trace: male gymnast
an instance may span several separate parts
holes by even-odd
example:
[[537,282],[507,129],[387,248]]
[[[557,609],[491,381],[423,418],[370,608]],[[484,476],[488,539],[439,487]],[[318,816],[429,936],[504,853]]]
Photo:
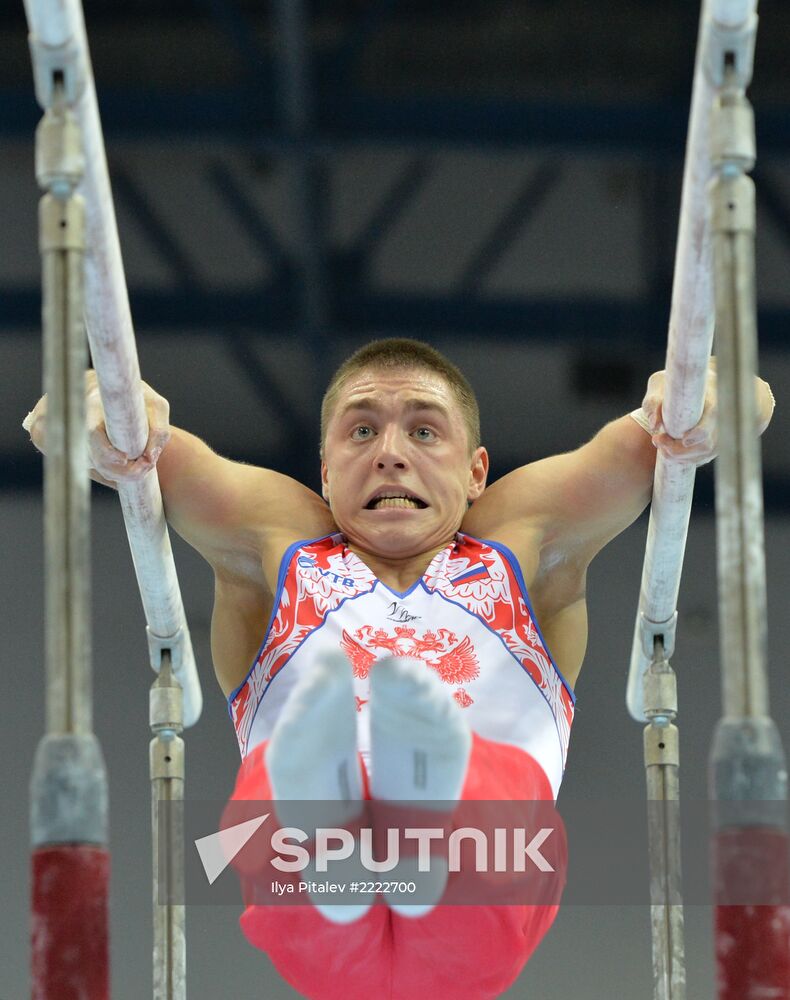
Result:
[[[477,401],[465,376],[439,352],[417,341],[397,338],[373,342],[355,353],[334,373],[321,410],[321,497],[286,475],[226,460],[186,431],[170,426],[167,400],[143,385],[151,432],[143,456],[123,456],[107,440],[95,376],[89,372],[86,396],[93,477],[109,486],[158,471],[168,521],[212,566],[216,585],[210,642],[216,675],[229,704],[243,759],[233,799],[282,801],[331,800],[334,811],[330,825],[353,824],[365,801],[556,800],[565,764],[577,681],[587,643],[586,572],[595,554],[636,519],[650,499],[657,451],[677,461],[704,464],[715,456],[715,363],[710,365],[702,420],[679,441],[668,436],[662,424],[663,372],[651,375],[641,409],[612,421],[578,450],[529,463],[487,487],[488,455],[481,443]],[[411,906],[393,898],[387,904],[248,905],[241,919],[243,931],[300,993],[317,1000],[370,996],[404,1000],[425,994],[462,1000],[499,996],[513,982],[555,917],[557,906]],[[765,381],[755,380],[759,434],[771,420],[774,400]],[[24,421],[37,448],[44,449],[45,398]]]

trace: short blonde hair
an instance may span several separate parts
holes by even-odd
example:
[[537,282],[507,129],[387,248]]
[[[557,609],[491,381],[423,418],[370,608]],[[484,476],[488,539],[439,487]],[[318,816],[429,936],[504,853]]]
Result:
[[347,382],[351,377],[366,369],[380,370],[419,369],[437,374],[444,379],[452,391],[461,409],[466,427],[470,454],[480,445],[480,420],[478,403],[472,387],[461,371],[440,352],[426,343],[408,338],[388,338],[373,341],[359,349],[346,360],[335,372],[323,397],[321,409],[321,457],[324,455],[327,429],[340,393]]

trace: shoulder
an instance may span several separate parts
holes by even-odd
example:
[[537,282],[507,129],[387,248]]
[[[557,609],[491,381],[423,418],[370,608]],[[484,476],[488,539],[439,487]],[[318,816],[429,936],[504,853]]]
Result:
[[538,529],[523,528],[519,531],[500,531],[486,539],[475,539],[484,545],[489,543],[516,573],[515,583],[522,591],[534,620],[541,633],[546,647],[564,679],[573,687],[577,679],[586,647],[587,630],[586,571],[584,566],[566,559],[549,560],[541,552],[541,537]]
[[270,590],[274,593],[281,575],[294,566],[294,558],[299,552],[306,560],[319,561],[339,545],[337,529],[330,515],[329,520],[325,519],[319,510],[318,516],[306,525],[310,530],[295,531],[292,527],[279,531],[269,531],[264,538],[261,557],[264,574]]
[[521,570],[527,587],[531,588],[539,572],[542,554],[551,532],[550,506],[541,500],[541,473],[537,467],[541,463],[534,463],[515,470],[486,488],[482,496],[472,504],[462,521],[461,531],[477,539],[503,546],[513,554]]
[[520,468],[494,483],[468,511],[461,529],[476,537],[505,547],[512,554],[520,569],[531,603],[541,624],[555,618],[571,606],[584,604],[589,556],[584,548],[575,544],[573,535],[560,530],[560,514],[556,498],[552,500],[553,481],[552,459],[546,459]]
[[478,536],[498,538],[513,534],[517,539],[528,539],[528,547],[537,547],[543,559],[554,565],[572,563],[586,567],[598,551],[636,518],[650,500],[656,453],[650,437],[627,416],[609,423],[591,440],[576,450],[536,461],[516,469],[488,487],[464,519],[463,528]]
[[275,603],[281,600],[281,588],[289,588],[288,571],[294,564],[294,556],[303,551],[308,559],[329,551],[337,545],[336,536],[324,535],[318,539],[293,539],[286,535],[273,544],[268,556],[265,550],[258,560],[253,559],[243,572],[239,572],[239,565],[235,561],[229,568],[220,564],[214,567],[215,581],[211,636],[212,655],[217,678],[227,697],[244,680],[260,646],[265,630],[266,623],[277,610]]
[[529,598],[541,623],[584,598],[586,583],[586,565],[583,560],[575,559],[547,545],[543,525],[538,518],[534,524],[527,521],[505,524],[492,525],[492,530],[482,533],[468,532],[480,541],[492,544],[520,573]]

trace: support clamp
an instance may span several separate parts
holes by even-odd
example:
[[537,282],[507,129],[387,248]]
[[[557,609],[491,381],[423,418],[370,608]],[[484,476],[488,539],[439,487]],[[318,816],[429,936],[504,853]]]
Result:
[[644,612],[640,613],[640,620],[639,625],[643,652],[648,662],[652,662],[655,655],[655,643],[658,638],[663,646],[663,654],[666,659],[670,658],[674,652],[678,615],[676,610],[670,618],[662,622],[655,622],[647,618]]
[[164,653],[170,654],[170,664],[174,674],[179,675],[183,667],[183,653],[185,637],[185,629],[181,625],[176,632],[169,636],[160,636],[154,633],[148,625],[146,631],[148,641],[150,661],[153,670],[158,673],[161,668]]
[[33,70],[36,97],[39,104],[45,110],[54,106],[58,98],[57,89],[62,86],[62,98],[68,106],[73,106],[80,100],[85,87],[85,81],[80,50],[73,38],[58,46],[49,46],[40,41],[36,36],[31,34],[28,39]]
[[756,143],[753,107],[742,90],[728,87],[714,101],[711,113],[711,161],[714,169],[728,173],[752,171],[756,160]]
[[703,61],[704,71],[712,86],[717,89],[724,85],[725,77],[733,74],[735,83],[745,90],[752,79],[758,15],[752,11],[742,23],[734,26],[728,25],[709,19],[704,27],[704,54]]

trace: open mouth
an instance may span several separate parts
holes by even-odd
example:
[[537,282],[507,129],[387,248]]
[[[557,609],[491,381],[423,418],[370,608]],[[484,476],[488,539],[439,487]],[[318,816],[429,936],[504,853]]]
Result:
[[379,493],[375,496],[365,505],[365,509],[370,510],[393,509],[425,509],[428,505],[419,498],[410,493],[404,492],[395,493],[387,491]]

